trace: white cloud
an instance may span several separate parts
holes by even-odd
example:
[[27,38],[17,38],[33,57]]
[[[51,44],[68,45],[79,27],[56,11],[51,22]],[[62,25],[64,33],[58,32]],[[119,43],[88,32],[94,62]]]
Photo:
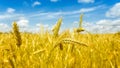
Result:
[[[81,13],[88,13],[88,12],[91,12],[94,11],[104,6],[103,5],[100,5],[95,7],[90,7],[90,8],[82,8],[78,10],[74,10],[74,11],[58,11],[58,12],[40,12],[40,13],[36,13],[29,16],[29,17],[41,17],[41,20],[43,18],[43,19],[54,19],[54,18],[58,18],[59,17],[67,15],[68,16],[68,15],[71,15],[72,16],[76,14],[81,14]],[[43,16],[43,17],[42,17]],[[45,18],[44,18],[45,17]]]
[[34,7],[42,4],[40,3],[42,2],[36,1],[32,4],[32,7]]
[[[36,33],[40,32],[40,26],[42,25],[44,28],[44,30],[49,30],[49,28],[50,28],[48,24],[44,24],[38,23],[34,26],[30,25],[28,27],[28,24],[22,23],[20,26],[20,23],[16,23],[21,27],[22,26],[23,27],[24,25],[24,28],[20,28],[20,31],[23,32],[29,32]],[[27,28],[26,26],[27,24]]]
[[[96,23],[87,22],[85,21],[83,22],[83,26],[85,29],[86,30],[89,32],[94,33],[115,33],[119,31],[120,31],[120,20],[118,19],[114,20],[104,19],[102,20],[96,21]],[[72,27],[76,28],[80,25],[78,24],[79,22],[78,21],[74,21],[73,24],[74,26]]]
[[87,12],[94,11],[96,8],[82,8],[82,10],[81,8],[79,12],[81,13],[84,12],[82,13]]
[[4,15],[0,15],[0,19],[4,19],[12,17],[11,15],[5,14]]
[[58,0],[49,0],[52,2],[58,2]]
[[79,22],[78,21],[74,21],[73,24],[78,24]]
[[46,27],[46,28],[50,26],[47,24],[45,24],[44,27]]
[[37,23],[36,26],[39,27],[43,24]]
[[15,13],[11,14],[6,13],[4,14],[0,14],[0,19],[12,19],[20,17],[21,16],[25,16],[22,14],[13,14]]
[[23,17],[21,17],[17,22],[17,24],[21,27],[28,27],[29,20],[28,20]]
[[20,32],[29,32],[36,33],[40,31],[40,28],[36,27],[28,26],[30,27],[20,28]]
[[106,16],[109,17],[115,18],[116,17],[120,17],[120,2],[118,3],[117,3],[111,8],[106,12]]
[[8,8],[7,11],[7,13],[14,13],[15,11],[16,10],[12,8]]
[[95,0],[78,0],[78,3],[94,3]]
[[8,28],[8,25],[3,23],[0,23],[0,27],[7,28]]
[[105,25],[106,26],[111,25],[112,21],[110,20],[109,20],[103,19],[105,20],[101,20],[96,23],[98,25]]
[[83,22],[83,27],[88,31],[94,33],[114,33],[118,31],[120,31],[120,20],[119,19],[113,20],[111,20],[107,19],[109,20],[105,19],[104,20],[100,20],[95,23],[95,24],[88,22]]
[[9,26],[8,25],[4,23],[0,23],[0,32],[3,31],[1,32],[5,32],[9,31]]
[[45,28],[49,28],[49,26],[50,25],[46,24],[37,23],[36,26],[39,27],[43,26]]
[[97,22],[98,25],[111,26],[120,26],[120,20],[118,19],[116,20],[101,20]]
[[60,12],[56,14],[70,15],[73,14],[85,13],[93,11],[100,7],[101,6],[97,6],[97,7],[86,8],[82,8],[79,10],[72,11],[64,12]]

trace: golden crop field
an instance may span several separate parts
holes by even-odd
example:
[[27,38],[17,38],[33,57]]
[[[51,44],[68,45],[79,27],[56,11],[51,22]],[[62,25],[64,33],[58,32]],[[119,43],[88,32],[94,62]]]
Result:
[[80,32],[85,30],[80,26],[80,28],[76,29],[75,31],[71,32],[68,30],[62,31],[60,34],[59,31],[62,20],[60,18],[57,24],[53,30],[53,33],[48,32],[50,31],[45,31],[41,29],[40,33],[27,33],[19,32],[19,28],[16,23],[15,21],[13,24],[13,28],[12,32],[8,33],[1,33],[0,36],[0,68],[120,68],[120,34],[119,32],[114,34],[95,34],[89,33],[87,32],[82,34],[82,33]]

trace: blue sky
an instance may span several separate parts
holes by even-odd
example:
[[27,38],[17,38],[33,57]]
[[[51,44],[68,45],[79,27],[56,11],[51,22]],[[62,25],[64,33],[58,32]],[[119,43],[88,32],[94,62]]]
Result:
[[78,27],[79,17],[81,13],[84,13],[83,22],[83,27],[87,30],[94,33],[107,33],[120,31],[120,1],[118,0],[81,0],[0,0],[0,31],[5,31],[3,32],[10,31],[11,29],[11,25],[14,20],[17,21],[17,22],[19,26],[21,31],[39,32],[40,28],[41,23],[45,28],[50,30],[60,17],[64,18],[63,19],[63,23],[61,29],[61,30],[70,29],[77,27]]

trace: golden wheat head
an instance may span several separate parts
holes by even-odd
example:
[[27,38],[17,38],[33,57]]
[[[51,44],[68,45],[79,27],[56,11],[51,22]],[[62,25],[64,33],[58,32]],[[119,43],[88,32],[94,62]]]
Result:
[[53,34],[55,37],[58,36],[58,35],[60,28],[62,22],[62,18],[60,18],[54,27],[52,31],[53,31]]
[[16,44],[19,48],[22,43],[21,36],[19,31],[19,27],[18,27],[16,22],[14,20],[12,27],[13,25],[13,32],[16,42]]

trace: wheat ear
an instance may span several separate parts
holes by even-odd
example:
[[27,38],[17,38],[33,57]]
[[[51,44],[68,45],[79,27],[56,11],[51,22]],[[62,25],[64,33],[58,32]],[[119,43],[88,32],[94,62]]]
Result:
[[72,38],[66,38],[60,41],[62,42],[59,43],[65,43],[72,44],[76,44],[80,45],[88,47],[87,46],[87,44],[79,42],[79,41],[71,39]]
[[16,42],[16,44],[19,48],[22,43],[21,34],[20,36],[19,27],[18,28],[17,24],[14,20],[12,27],[13,25],[13,34],[15,38]]
[[54,27],[52,31],[53,31],[53,33],[54,37],[57,37],[59,32],[62,21],[62,18],[60,18]]

